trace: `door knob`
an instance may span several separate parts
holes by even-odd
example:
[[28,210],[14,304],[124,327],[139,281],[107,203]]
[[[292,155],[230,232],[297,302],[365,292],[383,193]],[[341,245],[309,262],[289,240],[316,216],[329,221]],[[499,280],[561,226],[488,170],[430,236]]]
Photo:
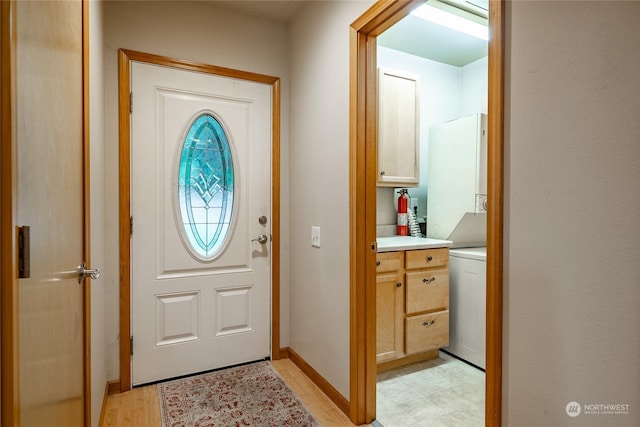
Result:
[[267,235],[265,234],[260,234],[257,239],[253,239],[250,241],[255,242],[257,242],[256,241],[261,244],[263,244],[267,243],[268,239]]
[[78,277],[78,283],[82,283],[85,277],[89,277],[94,280],[99,278],[101,273],[99,269],[87,269],[86,267],[86,263],[83,261],[81,265],[77,267]]

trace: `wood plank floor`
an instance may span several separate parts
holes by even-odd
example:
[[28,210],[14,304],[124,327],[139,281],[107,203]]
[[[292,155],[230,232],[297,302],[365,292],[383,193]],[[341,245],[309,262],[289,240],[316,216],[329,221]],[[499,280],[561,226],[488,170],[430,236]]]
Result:
[[[139,427],[160,427],[161,425],[158,393],[156,385],[152,385],[133,389],[127,392],[108,396],[105,409],[103,427],[126,427],[130,426]],[[346,415],[289,359],[271,361],[274,367],[291,388],[323,426],[332,427],[354,426]]]

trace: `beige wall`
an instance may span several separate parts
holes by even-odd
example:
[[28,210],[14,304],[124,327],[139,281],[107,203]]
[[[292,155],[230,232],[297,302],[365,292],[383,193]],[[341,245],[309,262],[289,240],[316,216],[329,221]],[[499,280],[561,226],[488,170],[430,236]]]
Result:
[[[291,25],[291,105],[290,192],[291,220],[290,255],[291,347],[343,395],[349,398],[349,137],[349,25],[369,7],[370,1],[354,1],[329,2],[319,1],[307,3]],[[311,226],[319,226],[321,230],[321,248],[312,248],[310,240]]]
[[[625,426],[640,425],[640,49],[640,2],[560,2],[513,1],[507,21],[506,150],[504,345],[504,426]],[[581,415],[572,419],[565,414],[565,405],[572,401],[584,404],[630,404],[631,415]]]
[[[106,301],[108,372],[108,379],[119,379],[118,338],[119,271],[118,266],[118,187],[117,50],[123,48],[282,77],[282,138],[281,143],[283,154],[281,161],[282,175],[282,239],[285,243],[288,238],[288,156],[288,118],[289,76],[286,26],[226,10],[205,2],[139,1],[109,1],[104,3],[105,144],[104,151],[106,194],[106,256],[105,267]],[[281,328],[281,345],[288,346],[288,246],[283,243],[281,253],[281,291],[282,295]]]

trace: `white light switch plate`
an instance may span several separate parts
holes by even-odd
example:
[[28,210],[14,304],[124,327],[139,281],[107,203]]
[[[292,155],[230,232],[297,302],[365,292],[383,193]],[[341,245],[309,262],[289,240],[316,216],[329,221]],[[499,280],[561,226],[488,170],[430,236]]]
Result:
[[312,226],[311,229],[311,245],[314,247],[320,247],[320,241],[321,243],[320,236],[320,227],[316,226]]

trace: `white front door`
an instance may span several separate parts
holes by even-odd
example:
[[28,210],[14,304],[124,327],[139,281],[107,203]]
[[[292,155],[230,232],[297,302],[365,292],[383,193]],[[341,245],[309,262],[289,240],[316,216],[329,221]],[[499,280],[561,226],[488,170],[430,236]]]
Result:
[[270,353],[271,303],[271,85],[222,76],[133,61],[131,67],[132,106],[131,121],[131,206],[132,224],[131,247],[132,328],[133,338],[132,383],[136,385],[268,357]]

